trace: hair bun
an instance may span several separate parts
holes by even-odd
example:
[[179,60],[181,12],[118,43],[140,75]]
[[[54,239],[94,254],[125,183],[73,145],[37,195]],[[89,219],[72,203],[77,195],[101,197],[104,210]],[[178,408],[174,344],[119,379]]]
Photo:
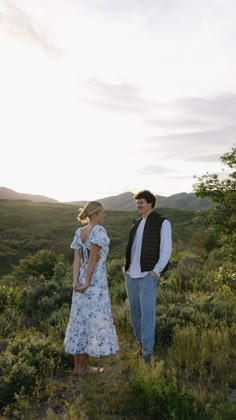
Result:
[[84,208],[80,208],[79,211],[78,219],[82,221],[87,219],[87,214],[85,209]]

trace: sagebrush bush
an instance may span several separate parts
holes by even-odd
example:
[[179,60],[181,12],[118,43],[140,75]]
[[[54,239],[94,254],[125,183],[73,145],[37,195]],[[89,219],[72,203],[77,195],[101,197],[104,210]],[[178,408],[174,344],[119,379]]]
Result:
[[7,308],[11,308],[15,306],[18,302],[20,298],[21,290],[19,287],[8,286],[8,287],[5,285],[0,285],[0,313],[2,314]]
[[114,279],[117,275],[117,277],[122,279],[122,268],[124,264],[124,260],[122,259],[112,259],[107,262],[107,273]]
[[184,327],[188,325],[192,325],[193,323],[197,322],[196,315],[196,311],[193,305],[186,304],[186,296],[176,303],[165,303],[163,300],[163,303],[157,305],[156,329],[155,330],[156,342],[158,346],[162,346],[164,348],[171,346],[172,341],[176,326],[177,327]]
[[11,308],[11,307],[5,309],[4,313],[0,315],[0,338],[7,338],[15,335],[15,333],[21,329],[24,325],[24,322],[22,314],[21,315],[17,309],[18,308]]
[[174,370],[167,369],[163,361],[161,361],[148,368],[141,364],[138,369],[134,370],[131,380],[131,385],[137,394],[138,396],[135,408],[139,416],[138,418],[165,420],[176,419],[176,420],[199,419],[199,412],[196,407],[195,400],[192,394],[183,387],[179,386]]
[[224,264],[220,266],[218,272],[217,281],[221,284],[227,285],[236,296],[236,268],[235,263],[229,262],[225,262]]
[[223,321],[229,326],[235,325],[236,319],[236,295],[229,286],[225,285],[221,285],[218,289],[211,297],[206,308],[206,310],[211,318],[215,317],[214,318],[220,321]]
[[21,283],[31,285],[33,281],[39,279],[42,275],[44,279],[48,280],[52,278],[54,274],[55,268],[58,263],[61,263],[67,266],[64,256],[62,254],[58,254],[53,251],[47,250],[41,250],[33,255],[29,255],[19,261],[19,264],[15,268],[13,274],[16,280]]
[[46,378],[54,374],[56,371],[64,368],[70,364],[68,357],[64,352],[60,351],[57,347],[49,338],[45,338],[41,335],[33,331],[25,331],[12,339],[10,339],[6,349],[0,355],[0,375],[1,379],[0,390],[0,409],[15,401],[15,394],[22,394],[33,393],[35,388],[44,389]]
[[129,308],[127,299],[126,301],[119,304],[113,305],[113,318],[118,332],[130,333],[133,337],[133,332],[131,324]]
[[43,321],[48,319],[54,311],[56,311],[61,308],[63,304],[71,304],[72,286],[67,284],[63,286],[59,285],[55,279],[53,279],[36,285],[32,288],[26,288],[22,289],[21,299],[18,304],[18,308],[20,313],[22,313],[25,319],[26,325],[33,326],[37,326]]
[[41,326],[44,331],[53,339],[59,344],[60,343],[64,340],[66,328],[68,323],[70,311],[70,307],[69,304],[65,303],[60,308],[52,312],[52,313],[46,321],[43,321]]
[[110,296],[113,303],[117,303],[118,304],[126,301],[127,299],[127,291],[125,286],[125,282],[124,284],[119,284],[113,287],[110,292]]
[[222,373],[229,363],[231,356],[231,348],[229,328],[225,326],[222,328],[217,327],[210,329],[211,328],[200,330],[194,326],[190,326],[183,328],[177,327],[175,333],[171,349],[169,351],[170,358],[175,361],[175,365],[183,369],[187,369],[194,370],[195,374],[198,376],[202,374],[205,375],[211,374],[213,378],[215,378]]
[[175,271],[177,286],[178,289],[187,291],[188,290],[192,291],[201,289],[201,285],[203,277],[202,269],[203,265],[199,256],[190,254],[184,254],[178,263],[177,267]]

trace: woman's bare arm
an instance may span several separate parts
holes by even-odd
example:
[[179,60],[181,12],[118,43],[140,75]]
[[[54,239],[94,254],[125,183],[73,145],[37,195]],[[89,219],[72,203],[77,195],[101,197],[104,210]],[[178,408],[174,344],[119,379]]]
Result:
[[87,267],[87,271],[86,275],[85,284],[80,286],[76,288],[77,291],[82,293],[89,287],[91,283],[92,277],[95,267],[96,263],[98,262],[100,258],[99,253],[100,248],[99,246],[95,244],[91,244],[91,248],[90,250],[88,262]]
[[78,285],[78,281],[80,269],[81,261],[80,255],[78,251],[76,249],[74,252],[73,270],[73,288],[76,288]]

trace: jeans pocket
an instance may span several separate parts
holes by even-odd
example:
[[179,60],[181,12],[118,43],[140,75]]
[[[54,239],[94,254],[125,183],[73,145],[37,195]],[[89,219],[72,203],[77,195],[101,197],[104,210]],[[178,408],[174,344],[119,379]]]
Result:
[[157,279],[153,276],[151,274],[147,274],[147,277],[156,281]]

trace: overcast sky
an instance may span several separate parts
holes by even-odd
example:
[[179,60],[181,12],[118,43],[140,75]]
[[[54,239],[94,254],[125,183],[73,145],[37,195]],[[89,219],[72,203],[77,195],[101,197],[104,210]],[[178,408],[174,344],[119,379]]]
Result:
[[21,192],[44,195],[63,201],[96,199],[129,191],[135,192],[146,187],[156,194],[167,196],[184,191],[191,192],[194,181],[193,176],[214,172],[221,172],[220,156],[230,150],[236,142],[236,0],[0,0],[0,185]]

